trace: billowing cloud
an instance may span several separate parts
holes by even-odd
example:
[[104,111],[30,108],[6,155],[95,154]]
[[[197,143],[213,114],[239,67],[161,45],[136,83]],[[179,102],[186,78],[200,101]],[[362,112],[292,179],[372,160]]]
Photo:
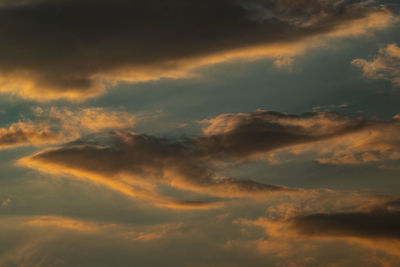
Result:
[[288,58],[321,43],[323,38],[332,38],[364,34],[373,29],[386,28],[394,19],[394,15],[385,7],[374,4],[369,1],[336,1],[332,0],[294,1],[251,0],[191,1],[176,0],[165,2],[156,0],[146,1],[118,1],[38,0],[1,1],[0,7],[0,91],[41,100],[64,98],[80,100],[102,94],[107,87],[114,86],[119,82],[137,82],[162,78],[179,78],[191,76],[190,70],[201,65],[218,63],[236,58],[250,59],[263,57]]
[[365,59],[353,59],[352,64],[362,69],[365,76],[371,79],[382,79],[391,81],[392,85],[395,87],[400,87],[400,48],[395,44],[389,44],[388,46],[379,50],[379,54],[369,61]]

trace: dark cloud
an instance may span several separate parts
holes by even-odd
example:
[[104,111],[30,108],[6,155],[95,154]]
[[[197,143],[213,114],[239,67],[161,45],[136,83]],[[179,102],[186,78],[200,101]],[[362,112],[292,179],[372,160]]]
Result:
[[[24,96],[44,99],[61,97],[82,98],[97,95],[105,89],[105,80],[124,80],[123,76],[128,76],[127,80],[142,80],[154,75],[161,76],[183,64],[182,60],[195,59],[224,52],[268,44],[294,43],[308,37],[335,32],[339,27],[374,14],[391,17],[389,12],[378,7],[368,7],[360,5],[358,1],[329,1],[315,0],[311,1],[235,0],[197,0],[193,1],[175,0],[164,1],[156,0],[137,1],[117,0],[113,1],[99,0],[95,1],[67,0],[29,0],[25,1],[0,1],[0,73],[5,81],[3,91],[15,90]],[[44,95],[45,90],[50,94]]]
[[241,158],[251,155],[270,151],[291,146],[325,140],[341,136],[359,131],[367,127],[369,123],[366,119],[358,118],[353,119],[342,116],[338,114],[326,112],[316,113],[310,113],[299,116],[282,113],[259,110],[249,114],[227,114],[221,115],[211,120],[205,121],[211,124],[205,130],[206,136],[198,138],[199,147],[205,154],[224,157],[236,157]]
[[238,197],[255,193],[262,193],[278,191],[289,191],[291,190],[281,186],[268,185],[249,180],[240,180],[229,178],[217,177],[215,170],[209,164],[202,155],[198,154],[191,139],[175,141],[139,134],[124,133],[113,135],[112,143],[108,145],[92,145],[82,144],[77,146],[65,147],[37,154],[31,159],[33,162],[46,163],[63,168],[78,170],[84,172],[97,174],[110,180],[117,181],[126,174],[136,180],[144,180],[153,184],[162,183],[176,187],[224,197]]
[[[288,192],[297,191],[283,186],[270,185],[250,180],[243,180],[221,176],[217,171],[221,167],[219,163],[228,164],[233,160],[244,159],[255,154],[268,152],[272,150],[300,144],[315,142],[344,135],[364,128],[369,122],[363,119],[351,119],[332,113],[312,113],[299,116],[259,110],[249,114],[225,114],[203,122],[210,124],[204,130],[204,135],[191,138],[172,139],[156,137],[143,134],[116,132],[111,134],[109,139],[97,144],[85,140],[59,148],[45,151],[23,160],[23,163],[34,168],[52,172],[58,170],[93,179],[106,181],[121,190],[121,182],[124,193],[130,192],[131,188],[140,188],[140,194],[149,199],[148,192],[154,193],[154,185],[163,184],[177,188],[225,198],[250,197],[265,197],[266,193],[277,192]],[[137,192],[132,194],[138,196]]]
[[365,211],[344,213],[321,213],[298,217],[292,220],[292,227],[299,233],[304,235],[313,236],[351,237],[372,238],[395,239],[400,239],[400,231],[399,227],[400,223],[400,200],[396,200],[377,207],[369,211]]

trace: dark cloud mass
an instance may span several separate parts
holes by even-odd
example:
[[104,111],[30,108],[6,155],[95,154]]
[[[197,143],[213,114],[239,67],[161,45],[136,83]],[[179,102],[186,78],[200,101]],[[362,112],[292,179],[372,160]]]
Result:
[[125,174],[139,180],[146,180],[154,184],[159,183],[165,183],[180,188],[203,192],[210,190],[208,194],[227,197],[232,193],[233,197],[242,194],[246,195],[250,193],[280,191],[291,191],[285,187],[268,185],[249,180],[239,180],[232,178],[219,178],[201,154],[196,153],[190,140],[176,142],[165,139],[139,134],[122,133],[112,137],[112,144],[104,146],[90,145],[83,145],[61,148],[40,153],[31,159],[35,162],[41,162],[91,173],[95,173],[112,180],[117,180]]
[[[0,1],[0,74],[6,82],[0,80],[3,85],[2,91],[21,90],[24,97],[45,98],[69,97],[73,98],[94,96],[102,92],[109,79],[119,82],[125,74],[129,76],[128,80],[142,80],[157,68],[156,75],[175,69],[185,60],[198,58],[223,52],[262,45],[282,43],[293,43],[308,37],[335,31],[338,27],[359,19],[365,18],[374,13],[390,14],[385,10],[376,7],[360,5],[358,1],[329,1],[315,0],[311,1],[235,0],[198,0],[192,1],[176,0],[160,1],[156,0],[136,1],[117,0],[113,1],[99,0],[95,1],[67,0],[33,0],[29,1]],[[46,96],[42,95],[45,91],[52,93]]]
[[325,213],[313,214],[296,218],[292,222],[293,228],[299,233],[304,235],[315,236],[351,237],[373,238],[396,239],[400,239],[400,200],[396,200],[377,207],[369,211],[365,211],[344,213]]
[[359,131],[368,126],[369,122],[361,118],[352,119],[333,113],[324,112],[318,113],[310,113],[299,116],[276,112],[259,110],[249,114],[224,114],[208,121],[211,125],[205,129],[206,136],[197,139],[200,149],[213,156],[232,157],[242,158],[251,155],[270,151],[290,146],[301,144],[305,144],[328,139]]
[[217,170],[220,162],[228,163],[238,159],[245,159],[250,156],[289,146],[314,142],[340,136],[363,129],[368,123],[365,119],[351,119],[332,113],[312,113],[299,116],[267,111],[259,110],[249,114],[225,114],[203,122],[209,124],[204,130],[204,134],[199,136],[190,138],[172,139],[156,137],[143,134],[116,132],[111,135],[109,141],[102,144],[95,144],[81,140],[78,145],[71,145],[42,152],[31,157],[23,160],[24,164],[36,168],[54,170],[60,169],[76,175],[90,177],[96,180],[99,176],[110,182],[119,182],[127,177],[131,183],[140,181],[154,185],[160,183],[178,188],[216,196],[232,198],[239,197],[262,197],[269,192],[289,192],[296,191],[285,187],[265,184],[249,180],[243,180],[220,176]]

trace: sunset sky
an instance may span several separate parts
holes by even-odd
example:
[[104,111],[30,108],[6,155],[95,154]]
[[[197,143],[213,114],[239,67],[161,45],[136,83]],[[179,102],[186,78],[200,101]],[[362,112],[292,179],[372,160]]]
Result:
[[39,266],[186,266],[190,267],[271,266],[291,267],[310,266],[400,266],[400,2],[396,0],[0,0],[0,266],[34,267]]

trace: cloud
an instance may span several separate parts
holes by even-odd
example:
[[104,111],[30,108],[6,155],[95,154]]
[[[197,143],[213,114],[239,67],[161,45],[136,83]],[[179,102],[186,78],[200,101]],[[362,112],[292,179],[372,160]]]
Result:
[[365,210],[349,212],[318,213],[300,216],[291,219],[286,222],[291,230],[295,231],[295,235],[303,237],[331,240],[346,240],[351,243],[357,243],[375,250],[381,250],[400,257],[400,233],[398,227],[400,220],[400,201],[397,199],[370,208],[370,210]]
[[190,71],[196,67],[240,58],[253,59],[263,57],[288,58],[320,44],[324,39],[365,34],[371,30],[385,28],[394,21],[394,16],[385,6],[365,5],[365,1],[290,1],[255,0],[239,1],[228,0],[216,1],[189,1],[175,0],[166,2],[142,0],[133,2],[121,0],[110,1],[46,0],[27,0],[23,1],[2,1],[0,5],[0,91],[38,100],[64,99],[81,100],[100,95],[108,88],[122,82],[139,82],[163,78],[182,78],[191,76]]
[[[37,266],[60,265],[75,266],[80,264],[102,266],[123,266],[130,265],[161,266],[167,262],[177,266],[225,266],[244,266],[249,264],[255,266],[297,266],[293,263],[306,265],[323,266],[331,264],[342,266],[377,266],[381,261],[392,262],[392,267],[397,265],[400,259],[376,248],[355,240],[313,237],[296,234],[288,223],[270,223],[265,219],[236,221],[237,218],[247,217],[252,218],[260,212],[273,220],[264,208],[273,208],[279,201],[274,198],[274,202],[256,203],[249,204],[244,201],[230,205],[223,209],[198,213],[187,213],[168,211],[168,216],[149,221],[148,214],[160,213],[160,209],[147,207],[145,212],[134,212],[131,217],[99,219],[96,213],[103,209],[102,205],[88,209],[82,208],[78,217],[69,215],[57,216],[50,213],[46,215],[16,216],[0,216],[0,225],[3,230],[1,242],[3,248],[0,252],[0,265]],[[325,197],[329,195],[334,202],[347,198],[345,205],[358,197],[354,195],[321,192],[317,197]],[[297,201],[303,197],[283,199],[302,209],[308,205]],[[371,196],[363,196],[354,203],[362,203],[366,201],[385,202]],[[309,197],[309,204],[319,206],[319,198]],[[130,204],[118,201],[115,205],[122,206]],[[137,217],[146,219],[137,224]],[[152,255],[159,255],[155,259]],[[89,199],[80,199],[84,202]],[[123,213],[128,211],[123,209]]]
[[400,232],[398,226],[400,222],[400,201],[396,200],[377,207],[369,211],[346,212],[336,213],[320,213],[297,217],[292,220],[292,225],[299,234],[311,236],[324,236],[347,237],[375,238],[390,239],[400,239]]
[[55,173],[69,173],[82,178],[88,178],[93,181],[101,183],[132,197],[145,200],[159,206],[173,208],[182,208],[199,209],[220,207],[221,203],[194,201],[178,201],[159,193],[158,187],[166,186],[224,198],[259,197],[265,197],[268,193],[293,191],[285,187],[264,184],[249,180],[240,180],[219,176],[212,166],[196,149],[194,140],[181,140],[177,141],[154,137],[142,134],[128,133],[114,133],[107,144],[85,144],[85,142],[75,145],[49,150],[21,160],[21,164],[46,172]]
[[20,160],[20,164],[48,173],[71,174],[77,177],[101,183],[134,198],[141,199],[160,207],[202,209],[220,207],[223,203],[219,202],[187,201],[178,201],[159,190],[164,187],[172,188],[203,195],[225,199],[246,198],[264,198],[275,193],[282,194],[301,194],[304,190],[296,190],[278,185],[270,185],[248,179],[240,179],[223,175],[221,170],[248,161],[257,160],[265,156],[286,152],[299,154],[313,149],[319,153],[317,161],[321,164],[351,164],[390,159],[397,159],[400,154],[398,135],[399,125],[397,119],[388,121],[373,119],[347,117],[331,112],[315,112],[297,115],[261,110],[251,113],[223,114],[212,119],[200,121],[205,126],[201,135],[184,138],[164,138],[120,130],[101,135],[101,141],[96,141],[96,135],[88,139],[84,138],[61,147],[43,151],[37,154]]
[[121,129],[129,129],[133,127],[135,122],[135,117],[126,112],[116,111],[112,111],[102,108],[78,108],[74,109],[53,107],[48,109],[43,109],[39,107],[34,109],[34,118],[31,120],[23,120],[12,124],[6,128],[0,128],[0,149],[9,149],[24,146],[40,146],[65,142],[72,141],[84,135],[96,132],[96,133],[112,129],[116,130]]
[[363,130],[368,124],[368,120],[361,118],[348,118],[335,113],[325,112],[304,114],[299,116],[276,112],[261,110],[248,114],[239,113],[237,114],[223,114],[213,119],[202,121],[209,124],[204,130],[205,137],[199,137],[200,148],[206,151],[205,153],[214,156],[243,158],[245,157],[277,150],[304,144],[308,144],[335,138]]
[[36,124],[31,121],[22,121],[15,123],[11,124],[8,128],[0,128],[0,149],[8,149],[22,146],[33,145],[41,145],[45,144],[52,143],[62,140],[62,135],[53,131],[49,125],[44,123],[40,123]]
[[379,54],[369,61],[364,59],[353,59],[352,64],[362,69],[365,77],[372,79],[382,79],[391,81],[392,85],[395,87],[400,87],[400,48],[395,44],[390,44],[384,48],[379,50]]
[[112,225],[101,225],[95,222],[93,222],[64,217],[58,216],[52,216],[48,215],[46,216],[38,216],[31,219],[25,223],[26,226],[35,227],[47,227],[45,228],[54,227],[69,230],[75,231],[88,232],[98,231],[114,226]]
[[198,139],[200,149],[212,157],[244,159],[260,157],[267,160],[271,163],[279,163],[279,155],[286,153],[297,155],[311,151],[316,152],[316,163],[330,165],[349,165],[400,159],[400,138],[398,134],[400,130],[400,121],[397,114],[392,120],[371,119],[359,117],[348,117],[332,112],[312,112],[301,115],[293,115],[269,111],[259,110],[252,113],[223,114],[212,119],[201,121],[208,125],[204,129],[205,136]]
[[[284,259],[292,258],[298,254],[314,256],[322,252],[324,247],[332,248],[338,246],[334,251],[339,251],[339,247],[348,247],[347,250],[357,248],[370,250],[375,255],[382,253],[386,254],[387,258],[380,256],[382,262],[389,261],[387,266],[392,266],[389,262],[398,262],[400,257],[398,224],[400,219],[399,198],[357,194],[348,194],[341,192],[334,192],[328,193],[321,191],[320,193],[307,198],[300,199],[300,203],[293,201],[280,203],[269,207],[266,215],[255,220],[244,219],[238,219],[233,222],[242,226],[244,230],[248,228],[260,228],[265,231],[263,235],[259,235],[258,239],[251,239],[247,241],[239,240],[236,244],[243,247],[250,246],[255,248],[261,253],[272,253]],[[371,259],[367,259],[368,265],[372,265]],[[277,210],[285,214],[276,213]]]
[[6,208],[7,207],[11,204],[12,200],[9,198],[7,198],[7,199],[1,202],[1,207]]
[[294,71],[293,70],[294,59],[289,57],[284,57],[280,58],[277,58],[274,62],[275,66],[280,69],[286,68],[287,69],[290,71]]
[[[143,246],[154,246],[159,242],[164,242],[174,236],[179,236],[183,227],[182,223],[168,223],[140,224],[115,222],[107,222],[84,218],[50,215],[10,216],[1,216],[0,221],[3,231],[2,248],[0,252],[0,266],[42,266],[65,265],[72,266],[77,260],[82,265],[82,259],[86,259],[84,265],[88,266],[97,265],[95,266],[107,266],[116,262],[93,264],[100,255],[98,249],[102,246],[108,247],[105,254],[113,253],[127,248],[135,250],[135,247],[139,248]],[[83,247],[94,249],[90,252],[92,259],[88,260],[86,256],[82,258],[69,250],[76,249],[76,244],[86,244],[76,250],[81,252]],[[132,263],[132,259],[137,257],[129,257],[123,260]],[[121,261],[117,266],[122,266]]]
[[379,168],[377,169],[392,171],[400,171],[400,166],[386,165],[381,165],[377,167]]
[[133,241],[139,241],[143,242],[156,240],[162,238],[168,234],[179,231],[182,226],[181,224],[160,224],[145,226],[114,223],[108,223],[61,216],[49,215],[44,215],[40,216],[29,216],[23,224],[23,226],[47,229],[54,228],[55,230],[79,232],[93,234],[106,231],[115,236]]
[[181,139],[164,138],[123,131],[116,131],[109,134],[109,139],[98,142],[83,139],[63,147],[48,150],[20,160],[20,164],[46,172],[62,174],[68,173],[78,177],[101,183],[132,197],[145,200],[158,206],[177,208],[211,208],[221,206],[219,202],[178,201],[159,192],[160,187],[165,186],[220,198],[263,198],[272,194],[302,193],[302,190],[296,190],[277,185],[271,185],[249,180],[227,177],[221,174],[220,169],[242,160],[246,160],[261,154],[297,145],[313,143],[346,135],[364,129],[368,124],[367,120],[360,118],[353,119],[326,112],[305,114],[301,116],[261,110],[248,114],[224,114],[212,119],[201,121],[206,124],[202,135]]
[[136,120],[135,116],[127,112],[119,111],[114,111],[99,107],[81,108],[66,108],[52,107],[48,109],[43,109],[38,107],[34,109],[35,116],[42,120],[49,121],[60,129],[61,132],[69,133],[71,138],[77,138],[84,134],[101,132],[107,130],[130,129],[134,127]]
[[395,118],[393,120],[387,121],[371,120],[369,126],[362,131],[321,144],[321,147],[316,148],[320,153],[328,156],[322,156],[317,159],[317,162],[321,164],[336,165],[362,164],[369,162],[377,162],[387,160],[396,160],[400,159],[400,138],[398,134],[400,130],[400,121]]

